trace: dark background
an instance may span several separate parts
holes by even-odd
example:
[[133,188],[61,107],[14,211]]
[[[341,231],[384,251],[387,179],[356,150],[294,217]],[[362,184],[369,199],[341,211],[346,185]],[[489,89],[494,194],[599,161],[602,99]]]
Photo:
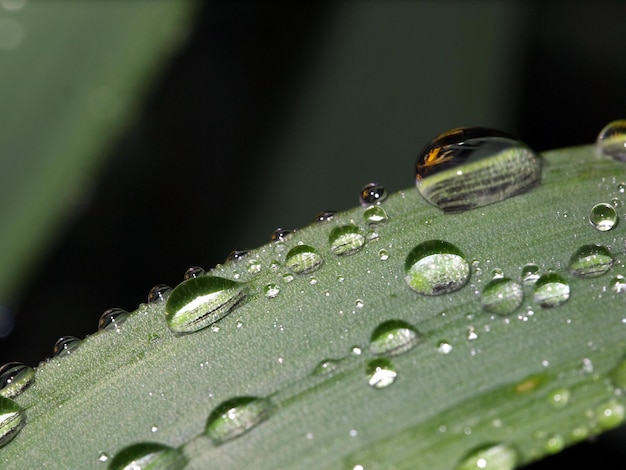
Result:
[[[134,310],[155,283],[178,284],[189,265],[211,267],[223,261],[232,249],[252,248],[268,242],[273,228],[306,226],[317,212],[328,209],[343,210],[356,204],[361,185],[377,180],[393,192],[413,185],[413,163],[419,149],[432,137],[455,126],[482,125],[509,131],[539,151],[592,142],[605,123],[626,116],[626,46],[623,23],[626,18],[626,2],[570,2],[318,2],[293,5],[267,2],[218,1],[203,3],[194,32],[154,86],[136,125],[115,144],[87,202],[67,225],[11,308],[16,318],[13,332],[0,340],[0,364],[14,359],[34,366],[50,354],[56,338],[65,335],[84,336],[96,330],[99,315],[110,306]],[[552,468],[559,465],[580,465],[587,458],[606,469],[625,457],[612,442],[623,438],[611,432],[594,443],[585,443],[528,468]]]

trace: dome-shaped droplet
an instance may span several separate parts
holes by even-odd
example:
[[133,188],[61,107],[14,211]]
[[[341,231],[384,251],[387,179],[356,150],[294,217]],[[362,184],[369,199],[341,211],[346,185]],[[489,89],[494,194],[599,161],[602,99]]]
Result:
[[534,286],[534,301],[544,308],[550,308],[560,306],[568,300],[570,296],[570,289],[569,285],[562,277],[555,273],[548,273],[539,277]]
[[397,372],[391,362],[384,358],[380,358],[368,361],[366,368],[366,374],[368,385],[377,389],[383,389],[393,384],[398,376]]
[[280,292],[280,286],[274,283],[270,283],[264,286],[264,293],[265,297],[272,298],[277,297]]
[[326,222],[334,219],[334,218],[337,213],[337,211],[323,211],[316,215],[314,219],[313,218],[313,222]]
[[229,313],[245,296],[245,290],[243,284],[227,279],[215,276],[209,276],[205,275],[187,280],[178,285],[170,294],[165,305],[165,314],[167,323],[170,329],[177,333],[188,333],[197,331],[214,323]]
[[448,242],[436,240],[430,240],[417,245],[407,256],[405,263],[405,280],[410,288],[421,294],[428,295],[440,295],[458,290],[466,284],[470,275],[470,268],[462,252],[456,247]]
[[378,325],[373,331],[370,338],[370,350],[372,354],[377,355],[391,355],[390,356],[402,354],[410,350],[418,343],[420,336],[416,329],[407,322],[400,320],[388,320]]
[[275,242],[280,241],[284,241],[289,239],[295,231],[296,230],[292,230],[283,228],[278,228],[272,232],[271,239],[271,241]]
[[601,429],[606,430],[612,429],[624,423],[626,416],[626,407],[622,404],[615,400],[610,400],[610,401],[599,406],[595,410],[595,419]]
[[105,311],[101,316],[98,323],[98,330],[115,330],[119,329],[120,325],[124,323],[127,319],[129,315],[127,311],[120,308],[112,308]]
[[157,443],[146,442],[134,444],[119,451],[111,460],[108,466],[109,470],[182,470],[188,462],[181,450]]
[[185,271],[184,276],[183,275],[184,280],[201,276],[205,274],[205,271],[202,267],[198,266],[192,266]]
[[495,444],[482,447],[470,452],[462,461],[457,468],[457,470],[475,470],[479,469],[492,470],[512,470],[517,466],[519,459],[518,454],[514,448],[505,444]]
[[610,123],[603,128],[599,134],[596,141],[596,147],[599,153],[610,157],[619,161],[626,161],[626,120],[617,120]]
[[360,204],[364,207],[367,207],[373,204],[379,204],[385,200],[388,195],[386,190],[382,184],[376,183],[369,183],[362,188],[359,197]]
[[333,228],[330,233],[329,238],[330,249],[332,253],[338,256],[352,254],[360,250],[365,245],[365,238],[357,226],[353,225],[344,225]]
[[312,247],[307,245],[298,245],[294,247],[287,253],[285,261],[286,267],[296,274],[305,274],[310,273],[318,269],[322,265],[323,260],[319,253]]
[[1,447],[8,443],[21,429],[25,423],[25,415],[24,411],[17,403],[10,399],[0,396],[0,447]]
[[524,143],[505,133],[491,129],[476,127],[454,129],[438,136],[423,149],[416,162],[416,184],[420,193],[427,201],[445,211],[462,211],[494,203],[525,192],[540,184],[541,176],[541,158]]
[[339,361],[334,359],[326,359],[319,362],[315,368],[314,367],[313,374],[316,375],[330,374],[339,368]]
[[232,250],[228,255],[226,259],[227,264],[229,262],[237,261],[247,256],[250,251],[251,250]]
[[509,278],[504,277],[500,277],[494,279],[487,284],[483,290],[481,296],[481,303],[484,310],[491,313],[495,313],[501,315],[508,315],[514,312],[522,303],[524,296],[523,290],[521,286]]
[[69,355],[75,351],[83,341],[73,336],[63,336],[57,340],[53,348],[53,355],[59,357],[64,357]]
[[388,220],[388,216],[386,212],[382,207],[374,205],[369,207],[364,210],[363,215],[364,220],[367,224],[371,225],[384,224]]
[[609,284],[610,287],[613,292],[620,294],[626,293],[626,278],[622,275],[616,275],[616,276],[612,278]]
[[210,414],[207,421],[205,429],[205,433],[212,441],[216,446],[237,437],[252,429],[268,417],[272,408],[272,402],[267,398],[262,398],[250,396],[244,396],[231,399],[224,402],[216,407]]
[[618,216],[616,210],[612,205],[605,203],[600,203],[593,206],[590,212],[589,219],[592,226],[597,230],[602,232],[612,230],[618,222]]
[[539,267],[533,263],[529,263],[522,268],[521,275],[522,282],[525,284],[534,284],[539,277]]
[[148,296],[148,303],[152,304],[153,303],[160,303],[166,301],[172,290],[170,286],[163,284],[157,284],[149,291]]
[[19,394],[33,383],[35,376],[35,372],[33,368],[22,363],[18,362],[9,362],[0,367],[0,395],[7,398],[11,398]]
[[609,251],[606,247],[597,245],[584,245],[573,254],[570,260],[569,269],[572,274],[576,276],[585,278],[601,276],[610,270],[614,261]]

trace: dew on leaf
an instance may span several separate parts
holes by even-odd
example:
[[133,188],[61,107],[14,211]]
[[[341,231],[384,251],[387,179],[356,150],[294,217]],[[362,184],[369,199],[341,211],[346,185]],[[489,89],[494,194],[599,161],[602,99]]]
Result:
[[10,399],[0,395],[0,447],[4,446],[15,437],[25,424],[25,414],[23,409],[17,403]]
[[600,203],[593,206],[589,215],[589,223],[597,230],[603,232],[611,230],[618,222],[617,212],[613,206],[607,203]]
[[270,283],[266,285],[265,285],[263,291],[264,289],[264,293],[265,297],[272,298],[276,297],[280,292],[280,286],[274,283]]
[[229,253],[226,259],[226,263],[231,262],[238,261],[244,258],[249,254],[250,250],[245,249],[243,250],[234,250]]
[[474,470],[478,469],[495,470],[512,470],[517,466],[519,459],[518,453],[512,446],[505,444],[494,444],[481,447],[470,452],[459,464],[456,470]]
[[148,296],[148,304],[156,303],[160,303],[166,301],[172,290],[170,286],[163,284],[157,284],[149,291]]
[[35,378],[35,372],[33,368],[22,363],[18,362],[10,362],[0,366],[0,396],[7,398],[11,398],[19,394],[33,383]]
[[614,261],[608,249],[602,245],[583,245],[574,253],[570,259],[569,270],[575,276],[584,278],[601,276],[610,270]]
[[626,278],[622,275],[615,275],[617,276],[613,277],[609,283],[611,290],[616,293],[621,294],[626,293]]
[[450,212],[462,211],[491,204],[525,192],[540,184],[542,163],[540,157],[524,143],[501,131],[479,127],[453,129],[434,138],[421,152],[416,163],[416,184],[420,193],[427,201],[445,211]]
[[448,342],[444,340],[439,342],[437,348],[437,352],[441,354],[447,355],[448,354],[453,351],[453,346]]
[[352,254],[360,250],[365,245],[365,237],[355,225],[345,225],[333,228],[329,235],[329,241],[330,249],[332,253],[339,256]]
[[296,274],[305,274],[313,272],[321,267],[323,260],[319,253],[312,247],[308,245],[298,245],[294,247],[287,253],[285,261],[286,267]]
[[333,372],[337,369],[339,365],[339,361],[334,359],[326,359],[319,362],[313,370],[313,375],[320,375],[329,374]]
[[609,372],[609,377],[614,387],[622,391],[622,392],[626,391],[626,356]]
[[243,396],[234,398],[226,401],[216,407],[210,414],[207,421],[205,429],[205,433],[216,446],[239,436],[247,432],[269,417],[272,407],[272,402],[267,398],[263,398],[251,396]]
[[184,274],[183,279],[185,280],[201,276],[205,274],[205,270],[201,267],[197,266],[192,266],[187,269]]
[[555,454],[560,452],[564,449],[565,445],[565,441],[563,437],[559,434],[554,434],[547,439],[544,447],[545,451],[549,454]]
[[373,204],[379,204],[385,200],[388,195],[386,190],[382,184],[376,183],[369,183],[362,188],[359,195],[359,199],[360,203],[363,207],[367,207]]
[[600,132],[596,141],[596,148],[599,154],[611,157],[616,160],[626,162],[626,120],[616,120],[606,125]]
[[595,408],[595,419],[601,429],[606,430],[612,429],[620,425],[624,422],[626,415],[626,407],[622,404],[615,400],[612,400]]
[[523,291],[521,286],[509,278],[503,277],[496,277],[486,285],[481,294],[481,301],[482,307],[485,311],[502,315],[508,315],[513,313],[522,303],[524,296]]
[[296,230],[281,228],[280,227],[278,228],[272,232],[271,237],[271,241],[274,242],[281,242],[289,239],[295,231]]
[[539,268],[535,263],[530,263],[525,265],[522,269],[521,276],[522,282],[527,285],[535,283],[539,277]]
[[126,310],[119,308],[112,308],[106,310],[101,316],[98,323],[98,330],[118,330],[121,324],[123,324],[128,318],[129,314]]
[[136,443],[120,450],[111,460],[108,466],[109,470],[182,470],[186,466],[188,462],[181,450],[157,443],[146,442],[144,443]]
[[534,286],[534,299],[541,307],[546,308],[558,307],[567,301],[570,296],[570,286],[561,276],[555,273],[548,273],[539,277]]
[[366,208],[363,213],[363,217],[365,222],[370,225],[384,224],[388,220],[388,216],[385,210],[379,206],[375,205]]
[[82,342],[83,341],[73,336],[63,336],[56,341],[53,348],[53,355],[57,357],[64,357],[69,355],[73,353],[79,347]]
[[252,259],[246,262],[246,269],[248,273],[253,274],[257,274],[262,270],[262,266],[261,262],[257,259]]
[[398,376],[397,372],[389,360],[384,358],[379,358],[368,361],[366,368],[366,374],[368,385],[376,389],[383,389],[393,384]]
[[378,254],[381,261],[387,261],[389,258],[389,251],[385,249],[381,249]]
[[316,215],[314,219],[313,220],[314,224],[316,221],[317,223],[326,222],[334,219],[334,218],[337,213],[337,211],[323,211]]
[[375,355],[388,355],[392,356],[402,354],[412,349],[419,342],[420,336],[418,332],[413,326],[406,322],[401,320],[388,320],[378,325],[373,331],[370,338],[370,352]]
[[552,408],[561,409],[565,407],[569,404],[571,393],[569,389],[564,387],[561,387],[551,391],[548,395],[548,402]]

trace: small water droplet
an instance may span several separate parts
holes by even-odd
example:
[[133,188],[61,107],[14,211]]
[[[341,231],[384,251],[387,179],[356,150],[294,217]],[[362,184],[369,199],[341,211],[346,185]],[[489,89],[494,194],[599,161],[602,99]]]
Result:
[[134,444],[120,450],[111,460],[108,468],[111,470],[182,470],[188,463],[183,453],[178,449],[157,443],[146,442]]
[[285,261],[286,267],[296,274],[306,274],[314,271],[320,268],[323,262],[322,258],[314,248],[308,245],[298,245],[294,247],[287,253]]
[[16,434],[21,430],[25,423],[25,415],[24,411],[17,403],[10,399],[2,396],[0,396],[0,447],[2,447],[15,437]]
[[64,357],[69,355],[75,351],[83,341],[73,336],[63,336],[57,340],[53,348],[53,355],[57,357]]
[[329,235],[329,239],[330,249],[332,253],[339,256],[352,254],[360,250],[365,245],[365,238],[359,229],[359,228],[353,225],[345,225],[333,228]]
[[216,446],[239,436],[252,429],[268,417],[272,408],[272,402],[267,398],[262,398],[250,396],[244,396],[231,399],[224,402],[216,407],[210,414],[207,421],[205,429],[205,433]]
[[202,277],[188,279],[177,286],[168,297],[165,307],[165,314],[168,325],[171,330],[178,333],[188,333],[197,331],[214,323],[228,314],[246,295],[243,285],[231,280],[215,276],[200,276]]
[[107,453],[103,452],[101,452],[98,457],[98,462],[102,463],[106,463],[109,459],[110,457]]
[[166,301],[168,297],[172,290],[170,286],[163,284],[157,284],[149,291],[148,296],[148,304],[155,303],[160,303]]
[[386,190],[382,184],[376,183],[369,183],[362,188],[359,197],[360,204],[364,207],[367,207],[373,204],[380,204],[386,199],[388,195]]
[[19,362],[10,362],[0,366],[0,395],[6,398],[11,398],[19,394],[33,383],[35,378],[35,371],[31,367]]
[[248,273],[253,274],[257,274],[262,271],[262,266],[261,262],[257,259],[252,259],[246,262],[246,269]]
[[617,189],[619,193],[625,193],[626,191],[626,183],[622,182],[617,185]]
[[184,274],[183,279],[185,280],[201,276],[205,274],[205,270],[201,267],[197,266],[192,266],[187,269]]
[[355,308],[360,309],[362,309],[364,306],[364,301],[361,299],[357,299],[355,302]]
[[366,370],[367,381],[370,386],[377,389],[383,389],[393,384],[397,377],[397,373],[390,361],[384,358],[379,358],[377,359],[371,360],[367,363]]
[[423,149],[416,163],[416,184],[420,193],[427,201],[445,211],[451,212],[462,211],[491,204],[525,192],[539,185],[541,177],[541,158],[522,142],[507,134],[496,130],[478,127],[454,129],[436,137]]
[[269,298],[275,298],[280,292],[280,288],[277,284],[273,283],[271,283],[264,286],[264,295]]
[[571,393],[569,389],[561,387],[551,391],[548,395],[548,401],[551,406],[556,409],[561,409],[565,407],[569,404]]
[[570,296],[570,289],[569,285],[562,277],[555,273],[548,273],[539,277],[539,279],[535,282],[534,293],[534,299],[541,307],[546,308],[558,307],[567,301]]
[[497,470],[511,470],[515,468],[519,460],[518,454],[512,446],[505,444],[495,444],[482,447],[470,452],[462,461],[457,468],[457,470],[474,470],[478,469]]
[[352,346],[350,350],[352,355],[357,356],[361,355],[362,353],[362,349],[358,346]]
[[379,254],[379,256],[380,260],[385,261],[387,261],[389,258],[389,251],[385,249],[381,249],[378,254]]
[[448,354],[453,351],[453,347],[451,344],[444,340],[445,341],[440,341],[437,348],[437,352],[441,354],[447,355]]
[[329,211],[324,211],[317,214],[313,220],[314,224],[316,221],[317,223],[326,222],[334,219],[334,218],[337,213],[337,211],[331,211],[333,210]]
[[565,441],[563,437],[559,434],[554,434],[548,438],[546,442],[544,447],[545,451],[549,454],[555,454],[560,452],[564,449],[565,445]]
[[610,123],[603,128],[599,134],[596,141],[596,148],[599,153],[610,157],[619,161],[626,161],[626,120],[617,120]]
[[318,375],[329,374],[333,372],[337,369],[339,365],[339,361],[332,359],[326,359],[317,364],[313,371],[313,375]]
[[626,407],[622,404],[614,400],[612,400],[596,408],[595,413],[595,419],[602,430],[607,430],[612,429],[622,424],[626,417]]
[[364,210],[363,217],[366,223],[370,225],[384,224],[388,220],[388,216],[386,212],[382,207],[378,206],[370,206]]
[[278,242],[278,241],[282,242],[288,240],[292,236],[296,229],[292,230],[283,228],[278,228],[272,232],[271,239],[272,242]]
[[618,217],[615,208],[611,205],[607,203],[599,203],[592,207],[589,217],[589,220],[592,226],[597,230],[602,232],[611,230],[618,223]]
[[405,280],[411,289],[421,294],[428,295],[439,295],[456,291],[463,287],[467,283],[470,273],[469,265],[461,251],[452,244],[437,240],[430,240],[416,246],[407,256],[405,264]]
[[519,308],[524,298],[522,287],[518,284],[510,279],[505,277],[500,277],[494,279],[487,284],[481,294],[481,300],[482,306],[485,311],[502,315],[509,315]]
[[597,245],[584,245],[575,252],[570,259],[569,270],[575,276],[584,278],[601,276],[610,270],[614,261],[609,251],[606,247]]
[[293,282],[294,277],[291,273],[285,273],[283,276],[283,281],[286,283],[290,283],[292,280]]
[[530,263],[525,265],[522,269],[521,277],[523,283],[527,285],[535,283],[539,278],[539,268],[535,263]]
[[238,261],[244,258],[249,254],[250,250],[245,249],[243,250],[234,250],[230,252],[227,256],[226,261],[226,263],[237,261]]
[[123,324],[128,318],[129,314],[126,310],[119,308],[112,308],[105,311],[101,316],[98,323],[98,330],[118,330],[121,324]]
[[370,338],[370,350],[373,355],[398,355],[406,352],[415,347],[419,340],[420,336],[418,332],[413,326],[406,322],[401,320],[388,320],[378,325],[373,331]]
[[613,277],[610,282],[609,284],[612,291],[616,293],[621,294],[626,293],[626,280],[623,275],[618,275],[614,277]]

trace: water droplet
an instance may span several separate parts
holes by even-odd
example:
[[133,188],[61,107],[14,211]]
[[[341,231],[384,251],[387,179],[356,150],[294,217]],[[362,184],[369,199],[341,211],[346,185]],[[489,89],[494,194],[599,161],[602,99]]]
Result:
[[373,204],[380,204],[387,198],[388,194],[383,185],[376,183],[369,183],[362,188],[359,197],[360,204],[364,207],[367,207]]
[[273,298],[277,296],[278,295],[280,291],[280,287],[276,284],[275,283],[271,283],[264,286],[264,295],[269,298]]
[[195,278],[201,276],[205,274],[205,270],[201,267],[197,266],[192,266],[185,271],[183,278],[185,280],[192,278]]
[[497,470],[511,470],[515,468],[518,462],[518,455],[514,448],[509,445],[503,444],[496,444],[479,448],[471,452],[465,457],[457,468],[457,470],[474,470],[478,469]]
[[437,240],[430,240],[416,246],[407,256],[405,264],[405,280],[411,289],[421,294],[428,295],[440,295],[458,290],[466,284],[469,278],[470,272],[469,266],[462,252],[452,244]]
[[614,277],[613,277],[610,282],[609,284],[612,291],[616,293],[621,294],[626,293],[626,280],[623,275],[618,275]]
[[339,361],[332,359],[327,359],[322,361],[314,368],[313,373],[314,375],[318,375],[329,374],[333,372],[337,369],[339,365]]
[[294,277],[291,273],[285,273],[283,276],[283,280],[285,283],[289,283],[289,282],[293,281]]
[[216,446],[239,436],[255,427],[269,416],[272,406],[270,399],[250,396],[244,396],[231,399],[224,402],[216,407],[210,414],[205,427],[205,433],[212,441]]
[[385,261],[387,261],[389,258],[389,251],[385,249],[381,249],[378,254],[379,254],[379,256],[380,260]]
[[110,457],[107,453],[103,452],[101,452],[98,457],[98,461],[101,463],[104,463],[108,461]]
[[319,222],[317,223],[325,222],[329,221],[333,219],[337,213],[337,211],[323,211],[316,215],[314,219],[313,218],[313,222]]
[[445,211],[462,211],[491,204],[525,192],[539,185],[541,177],[541,158],[522,142],[505,133],[487,128],[474,127],[453,129],[433,139],[422,151],[416,163],[416,184],[420,193],[427,201]]
[[521,286],[509,278],[503,277],[493,279],[487,284],[481,294],[481,300],[482,306],[485,311],[502,315],[508,315],[514,312],[522,303],[524,296],[523,291]]
[[287,253],[285,261],[286,266],[295,274],[306,274],[315,271],[322,265],[323,261],[322,257],[319,254],[313,247],[306,245],[298,245],[294,247]]
[[602,232],[611,230],[617,223],[618,217],[615,209],[612,205],[605,203],[599,203],[592,207],[589,217],[589,220],[592,226],[597,230]]
[[157,443],[146,442],[134,444],[119,451],[113,458],[110,463],[108,468],[112,470],[182,470],[188,463],[181,450]]
[[453,346],[451,344],[444,340],[445,341],[440,341],[437,348],[437,352],[441,354],[447,355],[448,354],[453,350]]
[[524,284],[534,284],[539,278],[539,268],[536,264],[530,263],[525,265],[522,269],[521,277]]
[[599,153],[620,161],[626,161],[626,120],[617,120],[610,123],[603,128],[599,134],[596,141],[596,148]]
[[609,251],[606,247],[597,245],[584,245],[575,252],[570,259],[569,270],[575,276],[584,278],[601,276],[610,270],[613,265],[613,259]]
[[53,355],[59,357],[64,357],[69,355],[75,351],[83,341],[73,336],[63,336],[57,340],[53,348]]
[[165,314],[168,325],[171,330],[178,333],[187,333],[197,331],[214,323],[228,314],[245,296],[246,292],[242,284],[231,280],[215,276],[200,276],[202,277],[188,279],[177,286],[168,297],[165,307]]
[[373,355],[397,355],[402,354],[415,347],[419,340],[420,335],[414,327],[408,323],[401,320],[388,320],[378,325],[371,334],[370,341],[370,350]]
[[367,224],[372,225],[383,224],[388,220],[388,216],[386,212],[382,207],[378,206],[371,206],[366,208],[363,214],[363,218]]
[[10,399],[2,396],[0,396],[0,447],[2,447],[15,437],[15,436],[25,424],[25,415],[24,411],[17,403]]
[[170,286],[163,284],[157,284],[149,291],[148,296],[148,304],[155,303],[160,303],[166,301],[172,290]]
[[612,400],[596,408],[595,413],[595,417],[598,424],[602,430],[607,430],[612,429],[622,424],[626,417],[626,407],[622,404],[614,400]]
[[383,389],[393,384],[397,377],[397,373],[390,361],[384,358],[380,358],[378,359],[370,360],[367,364],[366,373],[368,384],[372,387],[378,389]]
[[355,308],[360,309],[362,309],[364,306],[364,301],[361,299],[357,299],[355,302]]
[[257,274],[262,270],[262,266],[261,262],[257,259],[250,259],[246,264],[246,270],[251,274]]
[[272,232],[271,239],[272,242],[284,241],[289,239],[295,231],[296,230],[292,230],[283,228],[278,228]]
[[359,228],[353,225],[345,225],[333,228],[329,235],[329,239],[330,249],[332,253],[339,256],[352,254],[360,250],[365,245],[365,238],[359,229]]
[[548,454],[554,454],[558,453],[564,449],[565,445],[565,441],[563,437],[559,434],[554,434],[548,438],[544,446],[545,450]]
[[244,258],[249,254],[250,250],[245,249],[243,250],[234,250],[229,253],[226,259],[226,263],[231,262],[238,261]]
[[551,406],[556,409],[561,409],[567,406],[569,402],[571,396],[571,392],[566,388],[558,388],[548,393],[548,401]]
[[120,325],[124,323],[127,319],[129,314],[127,311],[120,308],[112,308],[105,311],[101,316],[99,320],[98,327],[99,330],[118,330]]
[[355,356],[358,356],[362,354],[362,349],[358,346],[354,345],[356,346],[352,346],[350,349],[351,354]]
[[32,384],[35,378],[35,373],[34,369],[20,362],[9,362],[0,367],[0,395],[6,398],[11,398],[18,395]]
[[548,273],[539,277],[539,279],[535,282],[534,295],[534,301],[544,308],[550,308],[559,306],[566,302],[570,296],[570,289],[569,285],[562,277],[555,273]]
[[617,185],[617,189],[619,193],[625,193],[626,191],[626,183],[622,182]]

